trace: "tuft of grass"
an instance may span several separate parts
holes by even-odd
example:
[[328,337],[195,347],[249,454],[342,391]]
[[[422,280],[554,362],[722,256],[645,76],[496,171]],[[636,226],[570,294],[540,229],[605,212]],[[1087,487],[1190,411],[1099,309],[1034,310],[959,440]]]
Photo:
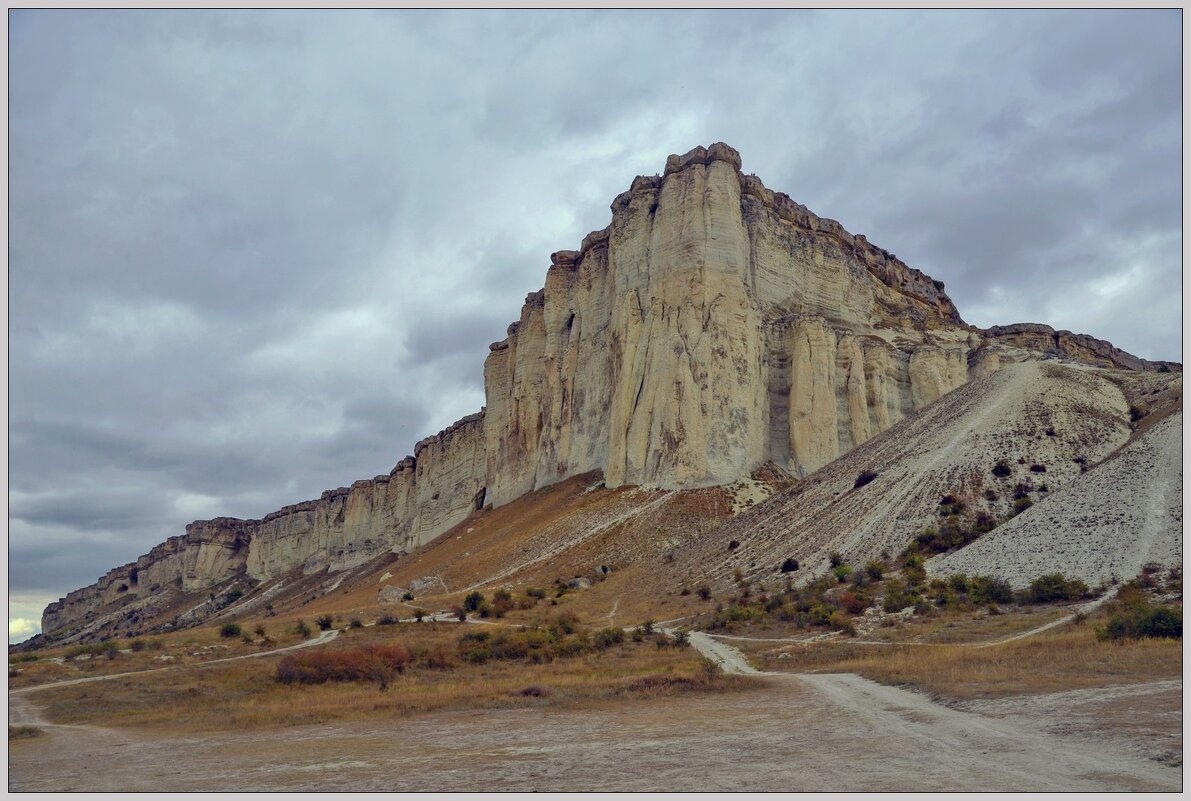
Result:
[[20,739],[25,739],[43,736],[46,732],[42,729],[34,726],[24,725],[9,725],[9,740]]

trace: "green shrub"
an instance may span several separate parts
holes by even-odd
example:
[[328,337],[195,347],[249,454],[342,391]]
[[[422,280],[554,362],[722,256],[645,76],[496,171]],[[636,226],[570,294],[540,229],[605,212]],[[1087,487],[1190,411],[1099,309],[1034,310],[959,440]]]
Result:
[[894,579],[886,583],[882,606],[885,612],[893,613],[901,611],[908,607],[916,606],[921,600],[920,594],[915,590],[907,586],[903,581]]
[[240,624],[234,622],[230,622],[223,625],[220,630],[220,637],[227,638],[240,637],[242,632]]
[[852,574],[853,570],[851,567],[845,564],[840,564],[833,569],[833,574],[840,583],[844,582]]
[[829,562],[832,569],[839,567],[843,564],[843,556],[838,552],[832,552],[829,556]]
[[1066,579],[1062,573],[1057,572],[1042,576],[1034,580],[1024,594],[1026,600],[1033,603],[1047,603],[1078,599],[1088,595],[1088,587],[1084,582],[1077,579]]
[[599,630],[593,635],[593,643],[596,648],[602,650],[624,642],[625,634],[621,628],[610,627]]
[[407,602],[411,601],[415,599],[415,597],[412,592],[408,592],[403,593],[401,600]]
[[1162,638],[1181,639],[1182,629],[1181,611],[1167,606],[1153,606],[1147,603],[1141,603],[1131,606],[1127,606],[1118,614],[1111,617],[1104,628],[1097,630],[1097,637],[1102,640],[1115,640],[1149,638]]
[[873,581],[879,581],[883,578],[886,567],[883,562],[875,561],[868,561],[864,567],[864,571]]
[[349,624],[349,628],[355,629],[362,628],[363,624],[361,620],[357,618],[352,618]]
[[463,607],[466,611],[471,612],[479,610],[481,606],[485,604],[486,600],[484,595],[478,591],[473,591],[464,598]]
[[467,610],[462,606],[458,605],[452,608],[452,612],[459,621],[462,622],[466,621],[467,617]]
[[797,559],[791,558],[787,558],[783,562],[780,568],[782,573],[790,573],[799,570],[799,563]]
[[299,620],[296,624],[295,629],[296,633],[305,638],[309,638],[313,632],[305,621]]
[[540,600],[545,598],[547,594],[545,589],[531,587],[525,590],[525,595],[529,598],[536,600]]
[[988,576],[973,576],[969,581],[968,595],[970,600],[977,604],[983,605],[988,604],[1005,604],[1013,602],[1013,592],[1007,581],[998,577]]

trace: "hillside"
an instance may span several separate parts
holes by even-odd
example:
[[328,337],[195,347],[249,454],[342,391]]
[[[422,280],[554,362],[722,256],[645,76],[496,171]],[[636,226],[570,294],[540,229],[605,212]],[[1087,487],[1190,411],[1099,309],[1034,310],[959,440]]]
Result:
[[[680,550],[676,559],[680,576],[700,576],[726,584],[737,569],[747,578],[775,575],[786,558],[797,559],[801,568],[794,577],[804,581],[827,572],[833,551],[852,564],[899,555],[923,530],[942,527],[943,517],[958,508],[960,524],[971,529],[980,514],[996,528],[962,550],[931,563],[934,572],[1005,573],[1020,585],[1050,568],[1097,581],[1113,572],[1130,579],[1148,558],[1175,565],[1180,560],[1178,507],[1181,496],[1181,464],[1178,457],[1182,413],[1170,416],[1131,444],[1131,405],[1120,384],[1146,380],[1155,391],[1164,386],[1169,404],[1181,409],[1181,375],[1147,376],[1048,362],[1011,365],[961,387],[913,417],[733,520],[711,535]],[[1154,542],[1152,547],[1137,545],[1139,531]],[[1151,504],[1157,517],[1146,518]]]
[[[84,637],[119,628],[196,623],[227,606],[219,597],[258,597],[283,582],[356,570],[430,543],[481,510],[496,509],[569,478],[597,473],[607,488],[638,486],[681,493],[744,482],[762,470],[775,477],[809,477],[799,508],[821,509],[824,482],[858,513],[876,517],[871,530],[848,530],[844,521],[815,520],[805,541],[856,552],[894,547],[927,519],[915,513],[890,530],[894,507],[916,508],[941,482],[960,494],[979,491],[978,480],[946,465],[969,442],[936,437],[953,415],[982,415],[972,426],[1001,425],[1001,443],[980,439],[977,448],[1019,456],[1010,441],[1029,432],[1010,427],[1003,415],[1053,423],[1060,432],[1019,457],[1046,461],[1056,487],[1068,477],[1076,456],[1095,461],[1123,443],[1129,427],[1121,392],[1073,373],[1054,384],[1063,400],[1025,400],[1038,360],[1070,362],[1149,375],[1170,375],[1182,366],[1139,359],[1101,340],[1032,323],[981,329],[965,324],[939,282],[741,171],[740,153],[719,143],[668,158],[662,175],[640,176],[612,202],[610,226],[586,236],[578,250],[553,253],[543,289],[530,294],[504,340],[491,344],[484,365],[486,407],[421,442],[389,472],[249,520],[223,517],[193,523],[144,555],[48,606],[42,620],[44,638]],[[733,555],[732,567],[760,571],[782,549],[791,525],[766,519],[753,556]],[[904,423],[922,439],[858,467],[858,460],[834,461]],[[876,469],[880,478],[860,495],[847,495],[846,471]],[[930,453],[929,462],[905,466],[902,485],[880,466],[913,452]],[[1003,389],[1004,407],[975,409]],[[817,545],[806,556],[818,561],[825,555]],[[1006,511],[1003,498],[988,509]]]

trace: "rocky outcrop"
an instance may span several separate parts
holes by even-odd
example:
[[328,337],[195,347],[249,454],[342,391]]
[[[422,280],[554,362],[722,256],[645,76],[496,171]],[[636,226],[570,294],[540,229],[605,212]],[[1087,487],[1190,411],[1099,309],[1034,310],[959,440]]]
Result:
[[[797,477],[815,471],[965,383],[1010,363],[1049,357],[1135,370],[1182,369],[1179,365],[1141,360],[1092,337],[1027,324],[980,330],[964,323],[942,285],[871,242],[742,173],[739,153],[721,143],[670,157],[661,176],[639,176],[612,204],[610,225],[585,237],[579,249],[554,252],[543,289],[529,295],[503,341],[491,344],[484,366],[486,408],[423,440],[387,475],[357,482],[255,520],[200,521],[137,561],[136,569],[160,586],[172,581],[192,592],[240,575],[257,582],[288,572],[348,569],[382,552],[408,550],[440,534],[486,504],[502,505],[528,492],[574,475],[602,470],[608,487],[633,484],[682,489],[732,483],[770,463]],[[125,593],[145,593],[126,565],[47,609],[43,627],[49,634]]]
[[1181,372],[1182,364],[1171,362],[1145,360],[1116,348],[1112,343],[1083,334],[1077,334],[1064,330],[1056,330],[1044,324],[1021,323],[1004,326],[995,326],[980,332],[987,338],[1019,348],[1042,353],[1046,355],[1111,368],[1120,368],[1139,371],[1160,371]]

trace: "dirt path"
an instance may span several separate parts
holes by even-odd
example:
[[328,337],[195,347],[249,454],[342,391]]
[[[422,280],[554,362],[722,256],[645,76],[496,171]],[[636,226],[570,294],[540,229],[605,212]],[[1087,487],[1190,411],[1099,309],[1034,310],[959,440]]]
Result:
[[[894,687],[885,686],[853,674],[789,674],[756,671],[740,651],[703,633],[692,633],[690,644],[728,673],[770,676],[777,680],[797,681],[812,688],[840,714],[850,717],[861,742],[888,741],[900,743],[907,753],[930,754],[930,770],[949,775],[967,775],[973,778],[967,789],[994,789],[974,779],[994,765],[999,773],[998,785],[1021,790],[1181,790],[1181,772],[1167,764],[1162,764],[1111,744],[1058,738],[1039,721],[1015,714],[998,719],[937,704],[925,696]],[[1057,625],[1057,621],[1003,641],[1017,639]]]
[[[261,732],[191,734],[123,732],[92,727],[46,725],[26,698],[10,694],[10,721],[45,727],[46,736],[10,742],[9,790],[170,791],[233,789],[244,791],[552,791],[590,789],[610,791],[1033,791],[1180,790],[1181,770],[1101,734],[1092,704],[1122,706],[1127,716],[1131,699],[1152,698],[1152,707],[1179,719],[1181,681],[1111,692],[1091,691],[989,703],[977,710],[946,708],[921,695],[873,683],[852,674],[769,674],[755,670],[738,650],[701,632],[691,632],[690,643],[728,672],[762,677],[763,685],[744,692],[611,701],[576,707],[546,705],[525,708],[442,712],[391,720],[289,727]],[[1072,704],[1083,704],[1088,730],[1064,730]]]
[[159,668],[100,675],[36,685],[9,691],[10,717],[10,725],[15,725],[12,719],[13,701],[14,697],[52,688],[104,681],[131,676],[149,674],[184,669],[203,668],[211,665],[269,656],[321,645],[334,639],[340,632],[336,629],[330,629],[311,639],[293,645],[267,651],[231,657],[226,657],[189,665],[171,665]]

